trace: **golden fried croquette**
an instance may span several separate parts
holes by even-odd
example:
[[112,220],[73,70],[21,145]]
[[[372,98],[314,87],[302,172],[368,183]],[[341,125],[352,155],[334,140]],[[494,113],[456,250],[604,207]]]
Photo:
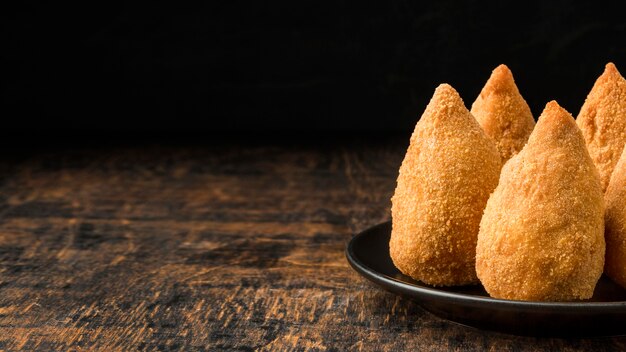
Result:
[[564,301],[590,298],[603,270],[605,249],[604,234],[604,204],[599,175],[586,148],[582,134],[571,115],[553,101],[548,103],[526,145],[521,152],[509,160],[503,167],[498,186],[489,199],[481,222],[476,252],[476,268],[478,277],[489,294],[494,297],[517,300],[550,301]]
[[459,95],[450,85],[442,84],[435,91],[434,95],[416,126],[410,140],[410,145],[400,169],[395,193],[392,199],[392,231],[390,243],[390,254],[396,267],[403,273],[425,283],[438,286],[477,283],[474,261],[478,227],[486,201],[497,184],[501,161],[495,144],[482,130],[475,119],[467,109]]
[[599,172],[603,191],[606,191],[613,170],[620,156],[626,142],[626,80],[622,77],[613,63],[608,63],[603,74],[598,78],[588,96],[577,118],[577,124],[582,131],[590,154]]
[[606,205],[605,216],[606,261],[605,264],[605,273],[614,281],[626,289],[626,147],[619,161],[616,166],[605,194],[605,201]]
[[471,113],[475,116],[485,133],[495,141],[503,163],[519,152],[526,143],[535,125],[531,111],[515,84],[512,73],[507,66],[502,64],[495,69],[471,108]]

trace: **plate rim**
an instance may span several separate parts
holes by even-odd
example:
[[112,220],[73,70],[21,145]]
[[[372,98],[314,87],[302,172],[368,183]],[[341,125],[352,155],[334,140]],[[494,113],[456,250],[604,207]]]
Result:
[[369,280],[379,285],[386,285],[399,288],[403,292],[411,294],[414,296],[425,296],[452,301],[462,300],[469,303],[513,308],[517,309],[522,308],[540,308],[556,310],[579,311],[610,309],[615,313],[614,309],[626,309],[626,301],[594,302],[567,302],[559,301],[555,302],[511,300],[445,291],[432,287],[414,285],[404,282],[372,269],[360,260],[354,251],[354,246],[358,239],[382,227],[391,226],[391,221],[386,221],[370,227],[352,236],[345,249],[345,255],[352,268]]

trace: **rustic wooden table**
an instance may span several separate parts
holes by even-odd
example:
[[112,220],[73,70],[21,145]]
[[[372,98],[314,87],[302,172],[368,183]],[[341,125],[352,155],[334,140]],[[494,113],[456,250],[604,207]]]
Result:
[[402,140],[388,143],[354,142],[324,146],[278,146],[132,147],[82,151],[44,152],[0,162],[0,350],[136,350],[410,350],[569,351],[583,349],[601,351],[626,350],[626,337],[595,339],[547,339],[520,337],[476,330],[444,321],[420,309],[417,304],[376,288],[352,271],[344,257],[344,248],[352,234],[389,218],[390,199],[406,143]]

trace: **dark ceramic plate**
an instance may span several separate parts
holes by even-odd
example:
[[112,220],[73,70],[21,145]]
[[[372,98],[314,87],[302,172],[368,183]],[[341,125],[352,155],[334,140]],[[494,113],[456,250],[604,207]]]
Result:
[[626,291],[605,277],[600,278],[592,299],[578,302],[532,302],[507,300],[490,298],[481,285],[459,287],[435,288],[415,280],[400,273],[393,264],[390,257],[388,244],[391,231],[391,223],[387,222],[373,227],[353,237],[346,249],[346,256],[352,267],[364,277],[387,290],[416,300],[424,309],[438,316],[464,325],[519,335],[546,336],[574,336],[581,337],[626,335]]

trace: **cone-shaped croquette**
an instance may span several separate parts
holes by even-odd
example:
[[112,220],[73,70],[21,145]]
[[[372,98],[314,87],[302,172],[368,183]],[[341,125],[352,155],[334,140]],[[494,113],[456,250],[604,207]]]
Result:
[[485,133],[495,141],[503,162],[505,162],[520,151],[526,143],[535,125],[531,111],[515,84],[512,73],[507,66],[502,64],[495,69],[471,108],[471,113],[475,116]]
[[583,134],[590,154],[599,172],[603,191],[606,190],[614,168],[620,156],[626,142],[626,80],[622,77],[613,63],[608,63],[602,75],[598,78],[588,96],[577,118],[577,123]]
[[605,249],[604,234],[604,201],[598,173],[586,148],[582,134],[571,115],[553,101],[548,103],[526,145],[521,152],[512,158],[504,165],[498,186],[489,199],[481,222],[477,245],[476,266],[478,277],[489,294],[493,297],[518,300],[549,301],[564,301],[590,298],[603,270]]
[[447,84],[442,84],[437,89],[411,136],[410,145],[400,169],[395,193],[392,199],[392,231],[390,243],[390,254],[396,267],[405,274],[425,283],[438,286],[463,285],[477,282],[475,270],[475,248],[479,225],[483,210],[490,193],[496,187],[501,166],[501,161],[494,142],[484,133],[455,90]]
[[605,265],[605,273],[613,280],[626,289],[626,148],[615,168],[605,195],[606,208],[605,215],[606,262]]

